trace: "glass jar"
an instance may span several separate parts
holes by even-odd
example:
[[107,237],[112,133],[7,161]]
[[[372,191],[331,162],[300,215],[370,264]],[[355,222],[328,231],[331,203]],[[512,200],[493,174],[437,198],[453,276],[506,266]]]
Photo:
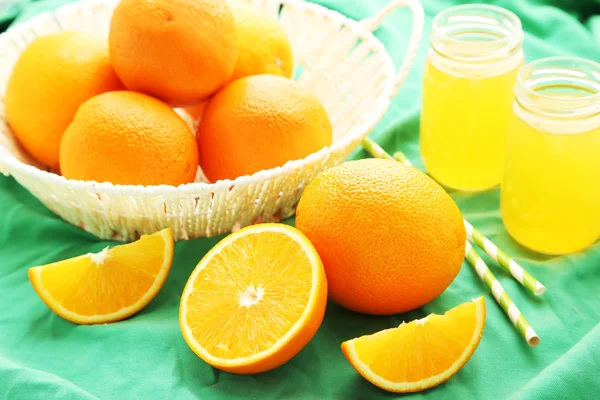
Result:
[[470,191],[482,190],[499,185],[502,175],[505,137],[513,99],[513,88],[524,59],[522,48],[523,34],[521,23],[516,15],[500,7],[476,4],[468,4],[449,8],[434,18],[424,79],[420,134],[421,155],[425,166],[430,175],[443,185],[451,188]]
[[505,174],[501,188],[501,211],[504,224],[512,237],[525,246],[542,253],[561,254],[582,250],[600,238],[600,64],[585,59],[569,57],[553,57],[535,61],[525,66],[519,74],[515,90],[512,120],[507,134]]

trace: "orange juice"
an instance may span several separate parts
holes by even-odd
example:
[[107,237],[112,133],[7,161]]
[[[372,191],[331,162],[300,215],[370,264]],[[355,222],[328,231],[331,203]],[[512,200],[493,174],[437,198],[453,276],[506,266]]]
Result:
[[490,188],[500,183],[503,171],[504,146],[513,97],[512,89],[518,72],[518,66],[500,75],[482,78],[453,76],[438,69],[429,61],[426,66],[420,140],[422,158],[429,173],[439,182],[449,187],[465,190],[480,190]]
[[516,99],[513,107],[514,111],[507,136],[505,173],[501,190],[501,210],[504,223],[508,231],[518,242],[536,251],[552,254],[562,254],[581,250],[595,242],[600,236],[600,65],[587,60],[560,57],[535,61],[524,68],[515,87]]
[[428,172],[439,182],[448,187],[469,191],[486,189],[500,184],[503,170],[504,146],[513,97],[513,89],[519,69],[523,62],[521,46],[523,34],[519,20],[514,14],[497,7],[481,5],[465,5],[451,8],[435,16],[431,39],[431,45],[425,70],[420,135],[421,156]]

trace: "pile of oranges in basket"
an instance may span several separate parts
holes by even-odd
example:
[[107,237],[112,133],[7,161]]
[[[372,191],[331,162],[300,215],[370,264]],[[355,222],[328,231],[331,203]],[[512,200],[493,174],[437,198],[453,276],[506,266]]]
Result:
[[228,4],[219,0],[159,0],[150,2],[141,0],[123,0],[114,10],[108,38],[92,33],[67,31],[38,38],[23,51],[8,82],[5,103],[7,120],[20,144],[40,163],[69,179],[139,185],[177,185],[189,183],[202,178],[198,166],[209,181],[234,178],[282,165],[289,160],[301,159],[332,143],[332,130],[328,115],[316,96],[292,80],[294,66],[292,50],[286,34],[275,18],[241,3]]

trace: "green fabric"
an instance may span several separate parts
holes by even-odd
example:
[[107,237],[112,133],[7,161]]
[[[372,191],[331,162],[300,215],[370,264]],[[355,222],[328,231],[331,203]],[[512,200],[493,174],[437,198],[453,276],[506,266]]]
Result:
[[[185,281],[198,261],[220,238],[203,239],[177,243],[172,271],[162,291],[141,313],[125,321],[102,326],[77,326],[59,318],[42,303],[27,280],[27,268],[102,249],[106,244],[52,214],[13,179],[1,177],[0,186],[0,398],[13,400],[90,399],[192,399],[259,398],[369,399],[394,397],[364,381],[346,362],[340,350],[340,342],[357,336],[372,333],[433,312],[441,313],[458,304],[484,294],[487,304],[487,321],[481,344],[468,364],[447,383],[411,397],[443,399],[599,399],[600,390],[600,242],[583,253],[559,257],[540,256],[519,246],[506,235],[498,209],[500,192],[496,189],[476,194],[452,194],[468,221],[519,261],[549,288],[546,294],[536,299],[488,259],[489,265],[542,338],[538,348],[528,348],[473,271],[466,263],[455,281],[438,299],[413,312],[391,317],[362,316],[329,303],[322,327],[307,347],[287,364],[271,372],[250,376],[237,376],[212,369],[190,351],[181,336],[178,324],[178,303]],[[552,0],[553,7],[538,0],[507,0],[489,2],[512,9],[520,15],[527,33],[524,46],[528,60],[559,54],[577,55],[600,61],[600,25],[600,1]],[[423,167],[418,154],[418,133],[422,71],[428,43],[424,41],[413,71],[372,136],[390,152],[402,149],[418,167]],[[377,34],[398,64],[401,59],[409,20],[403,11],[392,14]],[[5,25],[20,12],[20,21],[66,1],[39,1],[26,6],[27,0],[4,0],[0,6],[0,19]],[[324,4],[357,20],[374,14],[386,1],[323,0]],[[454,2],[447,0],[423,0],[427,15],[427,31],[435,14]]]

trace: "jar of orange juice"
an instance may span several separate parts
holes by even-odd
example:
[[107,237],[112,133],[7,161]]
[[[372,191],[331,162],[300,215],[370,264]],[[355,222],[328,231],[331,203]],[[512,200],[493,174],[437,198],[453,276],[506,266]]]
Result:
[[561,254],[582,250],[600,238],[600,64],[585,59],[569,57],[553,57],[535,61],[525,66],[521,71],[514,89],[516,98],[513,105],[513,113],[507,134],[505,172],[501,188],[501,212],[504,223],[511,236],[525,246],[542,253]]
[[504,145],[513,97],[513,87],[516,81],[518,71],[523,64],[524,56],[521,47],[524,36],[519,18],[503,8],[488,5],[470,4],[448,8],[434,18],[430,40],[431,44],[425,69],[421,118],[420,140],[421,154],[425,167],[431,176],[446,187],[470,191],[483,190],[500,184],[503,169]]

